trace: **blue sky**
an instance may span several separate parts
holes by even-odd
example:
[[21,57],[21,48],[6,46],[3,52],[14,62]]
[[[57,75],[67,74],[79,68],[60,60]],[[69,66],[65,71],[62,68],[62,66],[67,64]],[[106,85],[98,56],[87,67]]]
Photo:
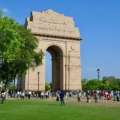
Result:
[[[120,78],[120,0],[18,0],[0,0],[0,10],[4,10],[4,15],[11,17],[17,21],[18,23],[23,24],[25,23],[25,18],[30,16],[30,12],[33,11],[43,11],[48,9],[52,9],[52,10],[64,15],[67,16],[73,17],[73,18],[75,22],[75,26],[79,28],[81,36],[84,40],[82,40],[80,46],[81,54],[82,76],[82,78],[92,79],[93,78],[97,78],[97,68],[101,69],[100,70],[100,78],[101,80],[103,76],[115,76],[116,78]],[[47,52],[47,82],[51,81],[51,67],[50,56]]]

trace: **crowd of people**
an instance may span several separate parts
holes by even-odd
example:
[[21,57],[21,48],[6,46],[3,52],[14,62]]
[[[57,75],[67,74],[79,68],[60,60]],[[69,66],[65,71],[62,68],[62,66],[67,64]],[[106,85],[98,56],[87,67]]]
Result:
[[[91,102],[91,100],[95,102],[98,102],[98,100],[102,100],[103,103],[105,100],[111,101],[110,100],[118,101],[119,103],[120,99],[120,91],[115,90],[117,91],[111,91],[97,90],[87,90],[85,91],[66,91],[65,93],[65,97],[68,98],[68,97],[72,98],[70,97],[75,98],[76,97],[79,103],[81,100],[81,99],[86,98],[86,102],[89,102],[87,103]],[[59,96],[58,91],[56,99],[58,100]]]
[[[119,103],[120,97],[120,91],[113,91],[93,90],[80,91],[78,90],[74,90],[70,91],[63,91],[64,93],[64,97],[67,98],[72,98],[70,97],[75,98],[75,96],[78,100],[79,103],[82,98],[86,98],[86,101],[89,102],[90,102],[91,99],[94,99],[95,102],[98,102],[99,99],[103,100],[101,101],[104,102],[104,100],[109,100],[107,101],[114,99],[112,100],[117,100]],[[29,100],[31,96],[34,97],[39,97],[40,99],[44,99],[44,98],[48,99],[50,97],[56,97],[56,100],[59,101],[60,97],[61,90],[60,92],[60,90],[54,91],[38,91],[40,92],[34,91],[35,92],[28,90],[30,91],[26,91],[22,90],[23,91],[9,91],[9,94],[12,98],[13,96],[19,98],[20,98],[24,100],[24,97],[28,97]]]
[[[61,101],[61,105],[65,105],[64,100],[64,98],[68,99],[69,98],[77,98],[77,99],[79,103],[82,99],[86,99],[86,103],[87,101],[88,103],[92,101],[97,102],[99,101],[97,100],[101,100],[103,102],[106,100],[110,101],[111,100],[115,100],[119,102],[120,100],[120,91],[113,91],[97,90],[88,90],[82,91],[78,90],[64,91],[56,90],[58,91],[38,91],[40,92],[34,91],[23,91],[25,90],[19,91],[14,91],[10,90],[8,93],[10,97],[14,97],[19,98],[23,101],[26,96],[30,101],[31,97],[36,97],[42,99],[47,99],[51,97],[52,98],[56,98],[56,101]],[[2,99],[2,103],[4,102],[5,96],[5,92],[3,91],[1,91],[1,95],[0,95]]]

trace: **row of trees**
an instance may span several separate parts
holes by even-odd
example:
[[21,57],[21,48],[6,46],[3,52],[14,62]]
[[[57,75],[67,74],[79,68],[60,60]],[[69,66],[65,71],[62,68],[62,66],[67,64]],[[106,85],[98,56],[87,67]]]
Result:
[[102,90],[120,90],[120,79],[115,78],[114,76],[110,76],[108,77],[104,76],[101,80],[95,79],[87,80],[89,79],[82,79],[82,89],[85,90],[99,90],[97,89]]
[[32,34],[30,30],[26,30],[23,25],[21,25],[15,22],[16,21],[11,18],[5,16],[4,18],[2,10],[1,12],[0,10],[0,83],[1,81],[5,83],[5,87],[6,91],[8,91],[9,85],[12,80],[17,76],[15,75],[21,76],[24,74],[26,74],[26,71],[30,68],[34,69],[36,66],[40,66],[42,63],[42,61],[44,54],[42,51],[42,50],[35,52],[37,51],[35,51],[38,46],[38,39]]
[[[82,89],[85,90],[99,90],[97,89],[102,90],[120,90],[120,79],[114,78],[116,77],[112,76],[107,77],[105,76],[101,79],[103,80],[93,79],[89,80],[84,78],[83,80],[82,78]],[[52,85],[51,84],[53,83],[45,83],[45,90],[51,90],[52,89]],[[10,85],[9,89],[12,90],[16,90],[16,86],[12,84],[13,85]],[[6,86],[3,86],[3,90],[5,87]]]

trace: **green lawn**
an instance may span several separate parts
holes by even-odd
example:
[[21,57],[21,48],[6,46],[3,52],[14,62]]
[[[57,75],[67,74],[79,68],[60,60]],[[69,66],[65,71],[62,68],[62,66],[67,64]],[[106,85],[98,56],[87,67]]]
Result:
[[66,105],[64,106],[60,106],[60,103],[54,100],[43,100],[35,99],[29,100],[25,99],[24,101],[20,100],[6,100],[4,104],[0,104],[0,120],[120,120],[120,103],[115,102],[108,103],[110,104],[102,103],[87,103],[84,101],[83,101],[79,103],[76,101],[72,101],[66,100]]

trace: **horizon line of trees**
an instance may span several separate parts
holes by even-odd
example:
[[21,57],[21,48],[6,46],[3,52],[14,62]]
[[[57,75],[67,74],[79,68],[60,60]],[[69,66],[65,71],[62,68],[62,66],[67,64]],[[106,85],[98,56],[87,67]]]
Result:
[[[89,79],[84,78],[81,80],[82,84],[82,90],[120,90],[120,78],[116,78],[113,76],[107,76],[109,77],[104,76],[101,80],[99,80],[96,78],[88,80]],[[46,82],[45,85],[45,90],[51,90],[52,89],[52,85],[51,84],[53,83],[49,82],[51,83]],[[9,88],[9,90],[16,90],[17,89],[16,86],[12,85],[10,85]],[[5,89],[5,86],[3,86],[3,89]]]
[[120,90],[120,78],[117,78],[113,76],[107,76],[109,77],[104,76],[104,78],[103,76],[101,80],[96,79],[98,78],[91,79],[89,80],[85,78],[81,80],[82,84],[82,90]]

